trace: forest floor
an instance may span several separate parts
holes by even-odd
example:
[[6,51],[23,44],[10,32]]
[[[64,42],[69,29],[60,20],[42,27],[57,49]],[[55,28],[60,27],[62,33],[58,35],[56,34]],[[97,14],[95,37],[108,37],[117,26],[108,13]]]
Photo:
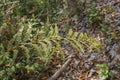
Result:
[[[9,0],[0,0],[0,10],[1,8],[0,15],[0,80],[120,80],[120,22],[120,0]],[[83,33],[82,38],[80,37]],[[95,49],[97,45],[97,50]],[[73,42],[73,45],[70,44]],[[70,29],[71,31],[69,35]]]
[[[98,29],[89,26],[86,24],[85,24],[84,20],[86,16],[84,16],[81,20],[80,18],[76,20],[72,20],[72,17],[71,20],[67,23],[71,23],[72,28],[76,31],[82,32],[86,32],[97,39],[97,40],[101,41],[101,45],[102,43],[104,48],[101,52],[96,52],[88,53],[90,52],[83,53],[79,53],[75,50],[71,48],[68,44],[63,42],[63,51],[65,55],[65,60],[61,60],[59,56],[61,56],[60,55],[59,51],[55,56],[53,60],[47,65],[51,67],[46,68],[42,73],[40,76],[40,80],[44,80],[49,79],[47,80],[52,80],[51,78],[55,77],[56,75],[57,79],[58,80],[104,80],[105,78],[108,80],[120,80],[120,42],[120,35],[117,36],[116,38],[110,35],[113,32],[117,33],[116,34],[120,34],[120,0],[96,0],[97,6],[98,10],[99,9],[107,5],[108,6],[112,7],[113,10],[114,8],[114,12],[109,12],[109,8],[107,14],[103,17],[106,19],[110,22],[111,30],[104,33],[101,33],[98,25],[97,28]],[[63,23],[62,25],[59,26],[60,30],[61,30],[60,35],[63,36],[66,34],[62,28]],[[63,67],[69,58],[69,57],[72,53],[72,57],[73,56],[69,62],[69,64],[63,68]],[[59,69],[60,71],[61,69],[65,69],[63,70],[59,73]]]

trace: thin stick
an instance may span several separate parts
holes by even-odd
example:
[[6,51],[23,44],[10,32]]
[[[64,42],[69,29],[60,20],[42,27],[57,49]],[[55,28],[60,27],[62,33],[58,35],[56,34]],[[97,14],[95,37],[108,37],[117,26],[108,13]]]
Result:
[[70,57],[63,65],[56,73],[52,75],[53,76],[47,79],[48,80],[56,80],[60,75],[68,66],[72,60],[72,56],[70,56]]

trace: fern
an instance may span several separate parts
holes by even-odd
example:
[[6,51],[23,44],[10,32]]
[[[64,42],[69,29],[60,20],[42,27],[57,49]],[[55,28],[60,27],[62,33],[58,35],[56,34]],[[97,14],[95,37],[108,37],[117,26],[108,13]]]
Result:
[[[21,53],[22,51],[25,57],[26,55],[27,61],[28,61],[31,55],[32,56],[39,56],[45,58],[43,59],[48,59],[46,58],[50,57],[52,50],[53,52],[53,46],[55,45],[57,47],[54,47],[60,49],[61,47],[61,43],[64,39],[65,40],[70,43],[71,46],[75,48],[80,52],[85,53],[83,52],[87,49],[85,48],[89,48],[86,50],[90,50],[91,51],[97,49],[95,50],[99,50],[100,48],[100,43],[98,42],[93,38],[89,36],[85,33],[78,34],[80,33],[76,32],[73,32],[72,29],[69,30],[67,35],[64,37],[59,36],[59,33],[58,28],[56,25],[53,29],[53,27],[50,27],[50,30],[47,35],[42,38],[43,39],[39,38],[38,39],[37,43],[33,43],[33,41],[32,40],[35,40],[33,39],[30,40],[32,41],[28,43],[27,43],[25,39],[25,41],[23,40],[22,42],[22,39],[23,35],[21,34],[25,34],[24,37],[27,38],[25,37],[30,35],[31,34],[32,36],[32,27],[26,28],[24,28],[23,26],[19,29],[18,33],[17,33],[12,37],[14,38],[10,40],[10,43],[8,49],[9,47],[8,51],[10,48],[13,48],[13,54],[14,52],[15,54],[13,55],[17,55],[16,54],[21,52],[19,51],[22,50]],[[38,33],[36,34],[37,36],[35,37],[42,35]],[[18,49],[18,52],[15,51]],[[24,29],[28,29],[26,30],[24,31]],[[29,36],[28,40],[30,38]],[[52,45],[53,44],[54,42],[54,45]],[[25,32],[26,31],[26,34]],[[14,45],[15,45],[17,46],[15,46]],[[13,47],[14,46],[14,47],[14,49]],[[20,47],[20,50],[19,49]],[[14,57],[15,59],[15,56]]]
[[[78,34],[80,33],[76,32],[75,32],[71,29],[69,30],[67,35],[65,37],[59,36],[59,31],[57,26],[52,26],[49,28],[49,32],[47,32],[40,28],[36,28],[37,33],[36,31],[34,34],[32,33],[35,29],[29,22],[29,27],[21,26],[18,31],[9,42],[7,49],[8,50],[4,50],[4,47],[1,43],[0,48],[0,65],[5,65],[9,64],[11,66],[17,66],[16,68],[20,68],[19,66],[23,66],[22,68],[26,68],[24,69],[29,70],[29,68],[31,68],[35,70],[40,70],[42,69],[38,69],[39,67],[44,66],[46,65],[57,51],[61,51],[61,56],[65,57],[64,56],[64,54],[63,54],[61,45],[63,41],[64,40],[68,42],[72,47],[76,49],[80,52],[84,53],[87,50],[89,50],[89,52],[96,50],[98,51],[100,48],[101,44],[93,38],[89,36],[85,33]],[[36,64],[38,65],[37,69],[34,66],[30,67],[30,66],[34,64]],[[6,67],[1,67],[4,69],[6,69]],[[11,60],[10,62],[8,61]],[[46,27],[45,25],[44,27]],[[18,65],[19,64],[21,65]]]
[[8,61],[10,54],[9,56],[9,52],[4,52],[0,54],[0,65],[6,64],[5,63],[7,59]]
[[29,48],[23,45],[22,45],[20,46],[19,47],[21,51],[24,56],[23,57],[25,56],[26,58],[27,63],[28,62],[30,57],[29,52],[31,50],[27,49]]
[[18,51],[19,50],[13,50],[13,65],[17,57]]

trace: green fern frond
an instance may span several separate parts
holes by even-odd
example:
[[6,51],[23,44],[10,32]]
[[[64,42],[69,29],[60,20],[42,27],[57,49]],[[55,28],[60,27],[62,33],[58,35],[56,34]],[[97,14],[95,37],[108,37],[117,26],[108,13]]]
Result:
[[[26,25],[22,26],[21,27],[18,31],[9,42],[9,44],[7,48],[6,53],[4,49],[4,48],[1,43],[0,46],[0,65],[4,65],[4,61],[6,65],[6,62],[7,64],[9,60],[11,60],[10,64],[12,65],[16,64],[20,64],[19,63],[23,65],[26,70],[26,66],[36,63],[40,63],[39,65],[45,66],[55,54],[55,53],[60,54],[61,58],[64,58],[64,53],[62,51],[62,45],[63,41],[67,41],[70,45],[72,47],[78,51],[82,53],[84,53],[87,49],[90,53],[91,52],[95,50],[99,50],[101,45],[100,42],[99,42],[92,37],[88,36],[87,33],[83,33],[79,34],[79,32],[74,32],[71,28],[68,32],[67,35],[63,37],[59,35],[59,30],[56,24],[55,26],[49,28],[49,32],[48,32],[43,29],[39,29],[37,28],[33,30],[37,30],[33,32],[35,33],[32,32],[33,28],[31,25],[29,27],[25,27],[25,26]],[[30,41],[27,41],[28,40]]]
[[0,54],[5,51],[3,44],[1,42],[0,47]]
[[26,45],[24,46],[28,48],[30,55],[32,55],[36,56],[36,53],[38,56],[40,52],[39,47],[37,44],[31,43],[27,43],[23,45]]
[[70,38],[73,34],[73,30],[71,29],[70,28],[66,37]]
[[30,25],[31,26],[27,26],[23,27],[27,29],[23,29],[25,30],[21,33],[23,33],[23,39],[22,37],[23,41],[31,40],[30,39],[32,35],[31,33],[32,31],[32,26]]
[[50,31],[48,33],[47,37],[49,37],[53,36],[54,32],[54,31],[53,27],[50,27]]
[[48,61],[50,57],[51,56],[49,56],[52,51],[50,50],[52,50],[52,46],[50,42],[48,41],[43,41],[39,42],[39,43],[41,47],[40,51],[41,50],[42,51],[41,54],[42,59],[46,62],[48,62]]
[[53,51],[52,50],[52,46],[53,46],[51,41],[48,39],[44,39],[43,42],[45,42],[47,44],[49,52]]
[[80,35],[79,34],[78,32],[74,32],[71,38],[74,39],[78,39],[76,38]]
[[[22,53],[26,58],[27,62],[28,62],[30,57],[29,50],[26,46],[22,45],[21,44],[20,49]],[[20,51],[19,50],[19,52],[20,52]]]
[[5,52],[1,54],[0,55],[0,65],[4,64],[6,61],[7,60],[8,60],[10,56],[10,52]]
[[54,32],[54,37],[58,37],[59,33],[57,25],[55,25]]
[[15,45],[17,45],[21,43],[22,41],[22,33],[24,29],[24,26],[21,26],[21,28],[19,30],[13,37],[9,42],[7,48],[10,48],[14,46]]
[[13,65],[17,57],[19,51],[17,50],[13,50]]

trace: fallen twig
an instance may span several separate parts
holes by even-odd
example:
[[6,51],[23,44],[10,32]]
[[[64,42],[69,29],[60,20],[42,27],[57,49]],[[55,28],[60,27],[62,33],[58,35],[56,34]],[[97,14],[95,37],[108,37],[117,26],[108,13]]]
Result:
[[47,79],[48,80],[56,80],[60,75],[68,66],[72,60],[73,56],[74,55],[70,55],[70,57],[68,59],[63,65],[56,73],[52,75],[53,76]]

